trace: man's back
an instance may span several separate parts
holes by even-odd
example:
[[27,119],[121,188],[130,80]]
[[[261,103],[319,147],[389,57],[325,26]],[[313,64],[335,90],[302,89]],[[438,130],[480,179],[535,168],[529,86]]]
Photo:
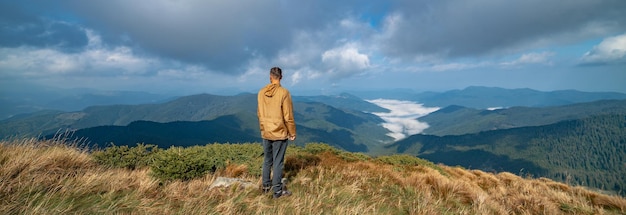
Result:
[[291,136],[295,135],[295,123],[293,115],[293,107],[291,97],[288,90],[280,86],[280,84],[273,83],[267,85],[258,92],[258,115],[261,133],[262,138],[270,140],[281,140],[286,139]]

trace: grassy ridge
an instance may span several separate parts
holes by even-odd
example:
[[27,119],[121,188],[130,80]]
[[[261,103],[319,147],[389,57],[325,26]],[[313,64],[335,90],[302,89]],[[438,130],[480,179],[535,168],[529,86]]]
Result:
[[93,156],[88,152],[61,142],[24,139],[0,143],[0,214],[51,214],[68,213],[91,214],[96,213],[173,214],[405,214],[626,214],[626,199],[602,194],[545,179],[522,178],[510,173],[491,174],[476,170],[467,170],[457,167],[441,166],[408,156],[392,156],[373,158],[362,155],[334,150],[304,150],[294,147],[288,150],[286,166],[290,180],[288,187],[295,194],[291,197],[275,200],[255,189],[236,187],[208,189],[218,176],[237,177],[260,184],[259,176],[249,173],[249,168],[259,168],[236,164],[232,164],[211,174],[191,180],[162,182],[150,176],[150,168],[131,169],[106,167],[96,163]]

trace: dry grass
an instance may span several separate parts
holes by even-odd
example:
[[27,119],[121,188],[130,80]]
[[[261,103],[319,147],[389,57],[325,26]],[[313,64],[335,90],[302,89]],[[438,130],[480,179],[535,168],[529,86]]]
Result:
[[248,166],[232,165],[224,170],[197,180],[171,182],[164,184],[150,177],[148,169],[131,170],[103,168],[95,164],[88,152],[52,141],[21,140],[0,143],[0,214],[62,214],[67,213],[90,214],[294,214],[626,214],[626,199],[616,196],[611,196],[590,191],[580,187],[573,187],[544,178],[536,179],[524,178],[508,173],[493,174],[475,170],[467,170],[455,167],[440,166],[444,173],[426,166],[394,166],[367,161],[347,162],[331,153],[321,153],[314,158],[308,157],[299,158],[313,160],[315,164],[297,163],[297,157],[288,158],[294,163],[289,189],[293,191],[293,196],[276,200],[256,189],[246,189],[236,186],[225,188],[209,189],[210,184],[219,176],[238,177],[259,183],[259,178],[247,176]]

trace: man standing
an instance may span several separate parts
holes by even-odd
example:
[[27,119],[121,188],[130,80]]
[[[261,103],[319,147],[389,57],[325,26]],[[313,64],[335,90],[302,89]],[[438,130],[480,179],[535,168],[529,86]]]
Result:
[[[261,135],[263,139],[264,159],[262,170],[262,175],[263,191],[266,192],[273,190],[273,197],[278,198],[282,196],[288,196],[292,193],[283,188],[282,177],[285,151],[287,147],[287,139],[294,141],[296,138],[296,128],[293,113],[293,106],[291,97],[289,91],[281,86],[280,81],[282,78],[282,70],[278,67],[274,67],[270,69],[270,84],[267,85],[258,92],[258,106],[257,113],[260,125]],[[274,173],[270,180],[270,172]]]

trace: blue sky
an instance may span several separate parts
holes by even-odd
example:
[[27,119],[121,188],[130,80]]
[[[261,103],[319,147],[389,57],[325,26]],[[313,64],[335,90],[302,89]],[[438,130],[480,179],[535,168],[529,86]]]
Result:
[[296,93],[333,94],[349,90],[394,89],[399,88],[440,91],[476,86],[512,88],[530,88],[545,91],[572,89],[584,91],[612,91],[626,93],[626,0],[533,0],[521,1],[475,0],[320,1],[252,0],[229,1],[191,0],[96,0],[92,1],[72,0],[48,1],[20,0],[0,0],[0,84],[28,82],[63,88],[92,88],[104,90],[126,90],[176,94],[235,92],[254,92],[268,82],[268,70],[274,66],[282,67],[284,74],[283,85]]

